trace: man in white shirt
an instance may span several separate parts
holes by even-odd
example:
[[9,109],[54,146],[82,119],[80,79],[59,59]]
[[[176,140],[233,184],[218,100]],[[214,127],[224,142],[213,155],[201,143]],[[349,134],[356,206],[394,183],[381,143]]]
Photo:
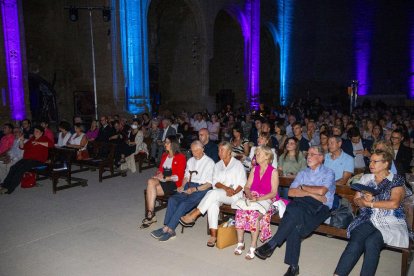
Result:
[[207,128],[207,124],[205,120],[204,121],[200,113],[198,113],[195,115],[195,119],[192,126],[193,126],[193,130],[198,132],[199,130],[203,128]]
[[175,228],[178,226],[180,217],[184,215],[195,207],[201,200],[212,186],[213,180],[214,161],[204,153],[203,144],[197,140],[191,144],[192,157],[188,160],[183,182],[184,185],[177,189],[177,193],[170,197],[168,201],[168,205],[164,221],[164,226],[157,230],[152,231],[151,235],[160,241],[166,241],[175,236]]
[[246,184],[247,179],[244,167],[240,161],[232,157],[232,146],[229,142],[225,141],[219,144],[219,156],[221,160],[215,164],[213,178],[213,190],[209,191],[201,201],[197,208],[187,215],[180,218],[180,223],[184,226],[190,227],[194,225],[196,218],[203,214],[208,213],[208,220],[211,236],[206,245],[214,248],[217,238],[219,207],[223,204],[228,204],[230,205],[242,197],[244,185]]

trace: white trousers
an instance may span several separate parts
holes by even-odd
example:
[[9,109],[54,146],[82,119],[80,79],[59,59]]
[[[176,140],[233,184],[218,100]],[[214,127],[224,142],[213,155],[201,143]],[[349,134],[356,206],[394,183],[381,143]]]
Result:
[[241,197],[242,191],[231,197],[227,197],[225,190],[221,189],[215,189],[208,192],[203,198],[197,207],[203,215],[207,212],[208,216],[209,229],[218,229],[218,222],[219,208],[222,204],[226,204],[230,205]]

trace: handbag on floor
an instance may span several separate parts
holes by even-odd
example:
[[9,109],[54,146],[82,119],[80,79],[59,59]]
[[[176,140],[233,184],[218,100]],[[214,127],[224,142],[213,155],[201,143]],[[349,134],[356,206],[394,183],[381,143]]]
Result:
[[36,184],[36,174],[32,172],[25,172],[21,180],[21,188],[33,188]]
[[237,244],[238,240],[237,237],[237,233],[236,229],[234,225],[225,227],[226,223],[224,223],[218,226],[217,235],[216,247],[220,249],[221,249]]

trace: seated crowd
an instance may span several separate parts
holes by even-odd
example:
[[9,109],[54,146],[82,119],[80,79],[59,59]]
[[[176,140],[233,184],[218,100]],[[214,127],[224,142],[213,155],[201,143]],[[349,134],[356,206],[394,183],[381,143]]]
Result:
[[[29,119],[23,120],[18,128],[9,123],[4,123],[0,143],[0,193],[12,193],[19,184],[24,172],[48,160],[48,149],[52,147],[67,147],[82,151],[88,151],[88,143],[93,141],[116,144],[115,163],[121,169],[135,171],[135,154],[145,153],[150,161],[159,164],[157,172],[147,181],[146,198],[146,213],[140,228],[145,229],[157,222],[155,207],[157,196],[169,196],[168,205],[162,227],[151,232],[152,237],[164,242],[176,236],[175,229],[180,224],[187,228],[193,226],[199,217],[207,213],[210,236],[206,244],[210,247],[216,246],[219,209],[222,204],[230,205],[237,210],[235,216],[238,242],[233,254],[241,255],[245,248],[244,231],[251,232],[252,238],[245,259],[250,260],[257,256],[262,259],[267,258],[286,241],[285,263],[290,266],[285,275],[299,275],[300,242],[330,217],[331,210],[337,208],[341,199],[335,195],[336,185],[349,185],[354,178],[360,183],[375,189],[378,193],[359,192],[355,194],[354,203],[360,207],[360,213],[348,227],[349,242],[339,261],[335,275],[348,275],[360,257],[365,252],[361,275],[375,275],[381,249],[386,245],[408,247],[408,232],[402,207],[403,199],[411,193],[405,176],[412,171],[414,140],[414,115],[405,109],[363,106],[354,110],[353,114],[344,114],[336,110],[327,110],[316,100],[308,104],[298,101],[288,107],[268,110],[262,103],[257,111],[247,114],[241,109],[234,111],[230,105],[217,113],[199,112],[190,117],[184,110],[179,116],[167,115],[152,118],[146,113],[129,121],[125,118],[101,116],[100,122],[93,120],[85,132],[81,117],[74,118],[73,126],[64,120],[58,124],[59,133],[54,133],[45,119],[33,128]],[[283,218],[276,233],[272,236],[269,220],[276,210],[273,206],[279,206],[279,216]],[[279,187],[279,176],[293,178],[290,188]],[[258,248],[257,239],[265,243]]]

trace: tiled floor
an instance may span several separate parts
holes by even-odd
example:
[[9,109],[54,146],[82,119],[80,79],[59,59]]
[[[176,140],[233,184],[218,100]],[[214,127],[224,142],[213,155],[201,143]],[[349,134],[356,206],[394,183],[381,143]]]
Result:
[[[268,261],[256,259],[247,262],[243,256],[235,256],[232,252],[233,248],[219,249],[206,247],[206,218],[200,218],[194,228],[188,229],[182,235],[177,228],[177,238],[162,244],[152,238],[148,233],[156,227],[139,231],[138,226],[144,214],[143,191],[148,177],[154,173],[150,169],[143,173],[129,174],[124,178],[119,177],[98,182],[97,172],[87,172],[79,174],[89,179],[89,187],[78,187],[52,194],[50,181],[39,182],[43,186],[26,190],[18,189],[11,195],[0,196],[0,275],[9,276],[28,275],[32,276],[63,275],[196,275],[283,275],[287,268],[283,261],[285,247],[278,249]],[[301,275],[311,276],[332,275],[337,262],[346,242],[317,235],[314,235],[303,242],[300,264]],[[401,254],[386,250],[382,252],[377,275],[400,275]],[[158,220],[157,226],[161,226],[165,211],[161,211],[157,214]],[[359,275],[361,261],[351,275]],[[246,234],[246,242],[251,239]]]

